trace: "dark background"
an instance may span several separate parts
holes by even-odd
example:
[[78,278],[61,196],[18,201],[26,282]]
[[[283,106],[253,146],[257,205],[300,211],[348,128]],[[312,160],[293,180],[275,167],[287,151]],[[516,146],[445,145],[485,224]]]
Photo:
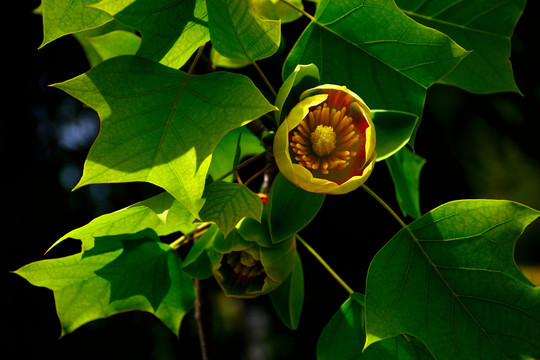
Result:
[[[182,325],[180,339],[176,339],[159,321],[149,314],[132,312],[93,322],[60,339],[60,328],[51,291],[32,286],[23,279],[9,272],[33,261],[70,254],[80,250],[77,242],[67,241],[49,254],[43,255],[52,243],[67,232],[85,224],[98,215],[119,209],[155,194],[157,190],[149,184],[93,185],[71,192],[80,175],[87,152],[97,133],[99,124],[96,114],[59,90],[47,85],[67,80],[89,70],[83,51],[72,37],[64,37],[38,50],[42,37],[41,17],[30,13],[40,2],[29,1],[13,12],[19,27],[11,28],[3,56],[10,62],[4,70],[4,110],[2,137],[2,153],[5,215],[3,221],[6,262],[5,312],[9,321],[4,322],[6,359],[26,359],[53,356],[57,359],[119,359],[200,359],[199,345],[192,312],[188,313]],[[516,81],[524,96],[513,94],[474,95],[453,87],[436,85],[428,91],[424,116],[416,141],[416,152],[427,159],[421,178],[421,204],[423,213],[448,201],[467,198],[494,198],[514,200],[540,210],[540,165],[539,136],[540,74],[536,52],[540,41],[537,25],[538,1],[530,1],[515,31],[512,44],[512,60]],[[221,358],[252,359],[313,359],[317,339],[325,324],[348,295],[311,256],[299,247],[304,266],[306,296],[300,328],[296,331],[287,330],[275,315],[267,297],[246,301],[225,298],[214,292],[216,346]],[[363,190],[346,197],[328,197],[324,207],[311,226],[302,233],[353,289],[363,292],[365,275],[370,261],[378,249],[399,230],[399,225]],[[540,263],[540,221],[528,228],[517,243],[516,256],[518,263],[526,266]],[[367,184],[394,208],[398,210],[389,173],[384,164],[379,164]],[[273,63],[264,61],[259,64],[278,88],[280,76],[269,71]],[[298,28],[284,25],[284,32],[298,32]]]

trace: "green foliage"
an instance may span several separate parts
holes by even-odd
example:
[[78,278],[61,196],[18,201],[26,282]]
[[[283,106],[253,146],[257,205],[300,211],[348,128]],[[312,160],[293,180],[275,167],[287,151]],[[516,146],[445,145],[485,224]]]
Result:
[[445,204],[427,213],[394,236],[373,259],[368,272],[366,290],[366,347],[379,340],[405,333],[418,337],[423,341],[437,359],[474,358],[502,359],[540,356],[540,342],[531,340],[540,339],[540,288],[533,285],[524,277],[516,266],[512,257],[515,242],[526,226],[539,216],[539,212],[522,205],[507,201],[495,200],[464,200]]
[[197,216],[213,150],[223,135],[274,109],[246,77],[226,72],[219,72],[203,75],[190,75],[137,56],[121,56],[107,60],[84,74],[57,86],[96,110],[102,121],[101,131],[88,156],[83,177],[77,187],[92,183],[142,181],[150,182],[165,189]]
[[401,12],[392,0],[379,0],[365,1],[358,5],[353,2],[325,0],[320,2],[313,20],[304,32],[289,54],[284,67],[284,74],[289,74],[296,65],[313,63],[319,68],[322,82],[344,85],[358,93],[370,107],[375,109],[398,110],[421,115],[426,89],[446,74],[466,56],[467,52],[446,35],[431,28],[425,27],[414,21]]
[[216,223],[221,232],[226,236],[236,225],[240,220],[247,216],[260,221],[263,208],[262,200],[244,185],[235,183],[219,182],[215,182],[207,186],[204,193],[205,203],[200,212],[201,219],[205,221]]
[[157,317],[172,331],[178,335],[180,321],[193,304],[195,297],[190,277],[181,271],[182,261],[178,254],[167,245],[160,242],[156,234],[148,229],[134,234],[98,237],[94,239],[94,247],[81,253],[62,258],[42,261],[30,264],[16,271],[34,285],[46,287],[54,291],[58,315],[61,321],[63,335],[71,332],[87,322],[129,310],[138,310],[151,312]]
[[[190,1],[154,0],[42,0],[43,45],[73,33],[87,54],[91,70],[55,86],[98,112],[102,127],[88,154],[78,188],[95,183],[148,182],[163,189],[161,194],[99,217],[61,237],[53,246],[68,238],[81,240],[81,253],[34,262],[14,271],[33,285],[52,289],[64,336],[90,321],[133,310],[151,312],[178,336],[182,319],[197,300],[192,279],[216,280],[226,295],[246,298],[268,295],[277,314],[287,328],[301,331],[303,301],[317,301],[317,296],[304,293],[304,271],[295,236],[312,223],[327,199],[326,195],[308,192],[285,179],[274,166],[271,138],[305,90],[324,84],[343,85],[358,94],[372,110],[378,160],[387,162],[400,212],[417,220],[407,225],[376,196],[403,227],[374,257],[369,267],[365,296],[350,289],[318,254],[317,258],[349,293],[349,297],[328,322],[318,341],[317,359],[516,359],[540,357],[540,288],[531,284],[515,266],[513,252],[516,240],[539,213],[527,206],[504,200],[464,200],[447,203],[423,215],[420,205],[420,175],[426,159],[413,151],[428,88],[436,83],[451,84],[473,93],[518,92],[509,61],[511,36],[526,0],[469,1],[403,0],[322,0],[314,3],[315,13],[309,14],[301,1],[196,0]],[[256,62],[266,58],[284,80],[274,89]],[[282,23],[294,23],[303,16],[310,21],[296,40],[282,32]],[[360,229],[374,220],[361,216],[344,241],[360,240]],[[291,46],[288,53],[278,50],[286,38]],[[165,236],[178,233],[178,240],[166,244]],[[252,67],[257,77],[247,77],[242,70]],[[183,259],[176,250],[187,249]],[[228,71],[214,71],[217,65]]]
[[454,69],[442,78],[439,82],[458,86],[468,91],[478,93],[488,93],[500,91],[520,92],[514,80],[510,60],[510,39],[516,24],[523,11],[526,0],[495,0],[487,2],[473,1],[455,3],[449,6],[447,3],[434,1],[426,3],[418,0],[396,0],[397,5],[410,17],[422,24],[438,30],[448,35],[471,53]]
[[280,31],[280,22],[276,20],[267,20],[257,17],[251,7],[249,1],[235,0],[209,0],[207,3],[210,20],[209,25],[210,33],[213,45],[220,54],[233,59],[252,61],[263,59],[269,57],[275,53],[279,47],[281,38]]

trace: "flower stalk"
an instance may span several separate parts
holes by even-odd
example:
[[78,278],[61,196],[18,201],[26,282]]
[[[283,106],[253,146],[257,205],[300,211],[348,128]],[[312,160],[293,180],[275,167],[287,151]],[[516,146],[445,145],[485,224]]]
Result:
[[297,233],[296,237],[299,242],[313,255],[334,278],[349,294],[353,294],[355,292],[328,264],[301,236],[300,237]]

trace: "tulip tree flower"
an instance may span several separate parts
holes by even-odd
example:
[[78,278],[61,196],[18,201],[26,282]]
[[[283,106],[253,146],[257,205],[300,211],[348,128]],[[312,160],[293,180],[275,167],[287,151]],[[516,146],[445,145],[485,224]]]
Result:
[[[251,298],[274,291],[287,277],[293,268],[296,256],[296,241],[293,236],[278,244],[272,244],[270,239],[262,239],[256,234],[255,241],[249,240],[242,237],[236,228],[224,239],[222,235],[214,241],[211,258],[214,277],[226,295],[243,298]],[[246,220],[249,231],[258,226],[258,233],[266,233],[263,237],[268,237],[267,232],[259,222]]]
[[364,183],[371,173],[375,163],[375,131],[371,116],[371,111],[359,96],[344,86],[322,85],[302,92],[300,102],[294,106],[276,132],[274,142],[274,155],[279,170],[289,181],[310,192],[334,194],[344,194],[356,189]]

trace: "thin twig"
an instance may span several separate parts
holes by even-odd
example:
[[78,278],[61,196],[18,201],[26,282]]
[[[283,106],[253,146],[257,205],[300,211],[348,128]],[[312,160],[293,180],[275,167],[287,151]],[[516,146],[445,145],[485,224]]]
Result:
[[211,223],[207,222],[198,225],[195,229],[195,230],[190,233],[181,236],[181,237],[169,244],[170,247],[176,250],[176,249],[192,240],[196,240],[197,239],[204,234],[209,227],[210,227]]
[[197,324],[201,350],[203,360],[211,360],[215,359],[215,353],[213,345],[213,335],[210,299],[208,289],[206,286],[205,280],[194,279],[194,286],[196,294],[196,299],[194,311],[194,317]]
[[193,60],[187,73],[190,75],[192,74],[201,55],[204,49],[205,45],[206,44],[204,44],[199,47],[194,59]]
[[255,155],[240,164],[235,168],[229,171],[215,180],[214,182],[220,181],[224,179],[235,172],[236,171],[248,165],[258,159],[262,156],[267,152],[262,152],[260,153]]
[[252,63],[252,64],[260,75],[263,80],[269,89],[272,93],[275,98],[277,95],[276,91],[275,90],[267,78],[262,71],[258,65],[254,60]]
[[266,164],[265,167],[260,170],[253,175],[247,180],[244,183],[245,187],[246,186],[252,181],[256,178],[264,173],[270,168],[274,166],[271,162],[270,164]]

